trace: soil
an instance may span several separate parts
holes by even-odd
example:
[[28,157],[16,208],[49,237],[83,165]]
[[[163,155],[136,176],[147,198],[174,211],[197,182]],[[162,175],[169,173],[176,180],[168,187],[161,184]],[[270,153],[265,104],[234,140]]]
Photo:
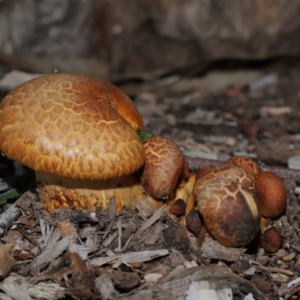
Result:
[[[143,293],[151,291],[151,299],[167,299],[152,292],[181,277],[187,279],[191,274],[186,270],[206,270],[211,282],[218,282],[213,268],[217,267],[223,278],[232,279],[228,285],[234,292],[233,299],[243,299],[251,294],[257,299],[299,299],[300,291],[300,228],[298,184],[293,177],[284,179],[287,192],[287,208],[279,218],[270,220],[269,226],[275,226],[282,234],[282,244],[279,250],[272,254],[264,252],[257,239],[246,248],[228,248],[219,244],[204,232],[193,234],[183,226],[184,217],[174,217],[164,207],[158,211],[148,211],[143,203],[138,207],[125,207],[121,213],[115,212],[113,204],[109,211],[76,211],[69,208],[59,210],[52,214],[45,212],[39,202],[35,190],[34,174],[26,168],[21,169],[6,158],[0,157],[1,179],[19,191],[17,203],[19,213],[1,235],[1,247],[6,247],[4,261],[11,263],[0,268],[3,282],[0,286],[3,295],[12,295],[7,285],[8,281],[24,290],[34,299],[119,299],[149,299]],[[171,74],[148,81],[126,81],[119,84],[134,100],[143,117],[147,130],[169,138],[176,142],[186,156],[224,161],[233,155],[246,155],[254,158],[263,166],[297,167],[290,158],[300,156],[300,65],[293,60],[277,60],[254,65],[213,68],[199,74]],[[11,200],[1,208],[3,213],[13,206],[15,201]],[[77,251],[73,250],[67,237],[71,234]],[[180,299],[169,290],[167,295],[171,299]],[[224,288],[222,284],[213,286],[217,290]],[[238,281],[241,288],[233,290]],[[4,96],[7,91],[2,90],[0,95]],[[34,286],[38,291],[28,290]],[[44,289],[44,294],[38,294]]]

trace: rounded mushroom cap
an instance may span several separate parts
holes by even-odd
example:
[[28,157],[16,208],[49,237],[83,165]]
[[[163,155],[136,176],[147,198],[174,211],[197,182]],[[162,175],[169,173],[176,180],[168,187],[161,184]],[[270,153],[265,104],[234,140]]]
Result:
[[277,252],[280,248],[282,244],[282,236],[279,230],[275,227],[271,227],[267,229],[266,230],[262,235],[261,238],[261,245],[264,249],[265,251],[269,253],[273,253]]
[[141,178],[141,184],[142,186],[148,194],[155,198],[162,199],[167,198],[169,195],[177,186],[179,177],[185,168],[185,159],[180,149],[172,140],[159,136],[155,136],[148,139],[144,145],[146,159]]
[[194,197],[196,198],[198,194],[207,183],[213,180],[218,179],[224,179],[239,183],[247,188],[252,191],[256,189],[254,177],[245,169],[235,165],[227,163],[213,168],[206,167],[199,170],[196,174],[196,181],[193,190]]
[[275,174],[271,172],[259,172],[255,177],[257,189],[257,192],[261,207],[261,213],[263,217],[270,218],[275,218],[279,216],[285,210],[287,201],[286,198],[287,197],[286,193],[287,193],[283,182],[280,177]]
[[0,148],[5,155],[37,171],[53,173],[67,177],[79,179],[107,179],[133,173],[143,165],[145,158],[143,146],[135,130],[143,127],[142,118],[131,100],[119,89],[112,84],[98,78],[81,75],[60,73],[43,76],[29,81],[21,85],[9,93],[2,101],[0,105]]
[[204,220],[206,227],[210,233],[217,241],[226,246],[236,247],[243,246],[251,242],[258,232],[259,231],[260,217],[260,211],[256,195],[248,188],[237,182],[234,182],[230,180],[217,178],[206,183],[198,193],[194,196],[200,213]]

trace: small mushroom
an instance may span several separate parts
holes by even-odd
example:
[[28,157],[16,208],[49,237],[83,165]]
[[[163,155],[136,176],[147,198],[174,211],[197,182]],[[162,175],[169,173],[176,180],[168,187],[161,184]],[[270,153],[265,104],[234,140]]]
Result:
[[36,176],[39,183],[38,190],[41,201],[48,211],[64,206],[94,209],[96,205],[107,209],[109,199],[114,196],[118,210],[125,204],[132,204],[138,201],[141,196],[140,186],[135,172],[143,166],[145,159],[144,147],[136,132],[136,128],[143,128],[142,118],[132,102],[123,92],[113,85],[103,80],[94,77],[72,74],[52,74],[33,79],[23,84],[12,91],[3,99],[0,105],[0,147],[3,153],[11,159],[19,162],[36,171]]
[[193,209],[187,214],[186,219],[186,225],[187,229],[196,235],[199,235],[203,226],[203,221],[202,223],[201,217],[198,210],[194,209]]
[[154,198],[166,200],[179,184],[179,179],[181,174],[186,172],[186,166],[185,159],[182,152],[174,142],[169,139],[159,136],[155,136],[148,139],[144,145],[146,159],[141,178],[141,184],[147,193]]
[[178,198],[180,199],[175,200],[174,202],[170,203],[169,208],[169,212],[174,215],[178,217],[184,215],[186,211],[186,201],[183,201],[185,200]]
[[262,216],[266,218],[274,218],[279,216],[284,210],[286,206],[286,190],[282,180],[275,174],[271,172],[259,172],[255,177],[256,184],[257,188],[257,192],[260,203]]
[[262,235],[261,238],[261,245],[264,249],[265,251],[269,253],[273,253],[277,252],[280,248],[282,244],[282,236],[279,230],[275,227],[271,227],[267,229],[266,229]]

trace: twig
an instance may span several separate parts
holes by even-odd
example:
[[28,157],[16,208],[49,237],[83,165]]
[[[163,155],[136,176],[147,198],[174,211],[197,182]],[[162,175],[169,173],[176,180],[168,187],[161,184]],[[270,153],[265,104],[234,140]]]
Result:
[[39,242],[37,242],[28,235],[21,229],[18,227],[16,227],[17,231],[19,231],[21,233],[24,238],[25,238],[31,243],[36,246],[40,249],[41,249],[41,246],[37,243]]
[[20,210],[16,205],[12,205],[12,206],[8,208],[5,212],[1,214],[0,221],[0,237],[4,236],[7,232],[7,231],[13,224],[21,215],[21,211]]

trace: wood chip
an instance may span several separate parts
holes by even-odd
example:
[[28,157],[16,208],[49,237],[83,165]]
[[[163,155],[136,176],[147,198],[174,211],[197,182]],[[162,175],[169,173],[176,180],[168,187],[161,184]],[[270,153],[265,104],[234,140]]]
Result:
[[153,204],[145,198],[143,197],[136,205],[136,207],[141,215],[147,218],[154,214],[155,212],[155,208]]
[[11,227],[16,220],[21,216],[21,212],[19,208],[15,205],[12,205],[4,212],[0,215],[0,237],[3,237]]
[[33,260],[31,264],[32,272],[36,275],[38,275],[41,269],[45,267],[56,258],[62,254],[69,246],[71,241],[73,240],[73,236],[67,236],[61,240],[51,247],[47,248],[46,250]]
[[169,254],[169,250],[165,249],[159,249],[161,250],[147,251],[133,252],[120,255],[116,255],[111,257],[103,257],[95,258],[90,260],[90,265],[97,266],[101,266],[107,264],[112,264],[118,262],[129,263],[150,261],[156,258],[168,255]]
[[215,240],[211,239],[210,238],[207,242],[203,243],[202,248],[201,248],[203,256],[210,259],[218,259],[228,261],[234,261],[238,260],[245,251],[245,249],[241,248],[226,247],[222,245]]
[[165,211],[167,207],[164,205],[159,209],[148,219],[143,223],[139,229],[133,236],[131,239],[131,241],[125,246],[127,247],[123,247],[122,251],[124,251],[130,247],[135,241],[137,239],[141,239],[142,237],[142,233],[145,231],[156,222],[157,222]]
[[3,245],[4,244],[0,245],[0,279],[2,279],[2,280],[8,276],[14,266],[16,262],[16,260],[12,257],[10,253],[13,246],[13,244],[9,244]]
[[282,256],[282,260],[288,262],[288,261],[292,261],[296,256],[297,255],[293,252],[289,254],[283,257]]
[[95,283],[95,285],[97,289],[100,293],[102,298],[106,300],[107,299],[112,299],[117,296],[119,295],[119,293],[114,287],[114,285],[108,273],[104,273],[102,274],[96,278]]
[[41,282],[35,284],[27,278],[20,276],[14,275],[10,275],[12,276],[7,277],[4,281],[0,286],[2,290],[3,290],[10,296],[14,299],[31,300],[33,296],[34,299],[39,299],[54,300],[63,298],[65,295],[65,289],[58,284],[50,282],[45,283]]
[[14,299],[9,296],[3,293],[0,293],[0,299],[3,300],[12,300]]
[[[265,300],[266,296],[248,281],[233,273],[230,268],[224,266],[208,265],[206,266],[201,266],[187,269],[171,280],[166,282],[159,282],[152,286],[140,291],[138,291],[131,295],[126,295],[117,299],[123,300],[153,300],[166,299],[170,300],[185,299],[211,299],[209,298],[200,298],[204,291],[217,291],[225,289],[231,290],[232,294],[234,294],[237,299],[244,299],[246,294],[252,293],[255,300]],[[188,297],[186,293],[191,293],[194,284],[197,288],[193,289],[193,297]],[[227,299],[225,298],[217,298],[220,299]]]
[[154,273],[148,273],[150,274],[146,274],[144,277],[145,282],[149,282],[154,283],[158,281],[163,275],[162,274]]
[[288,282],[289,278],[288,276],[283,274],[275,273],[276,274],[272,274],[272,278],[275,282],[283,284],[281,283],[284,283]]

